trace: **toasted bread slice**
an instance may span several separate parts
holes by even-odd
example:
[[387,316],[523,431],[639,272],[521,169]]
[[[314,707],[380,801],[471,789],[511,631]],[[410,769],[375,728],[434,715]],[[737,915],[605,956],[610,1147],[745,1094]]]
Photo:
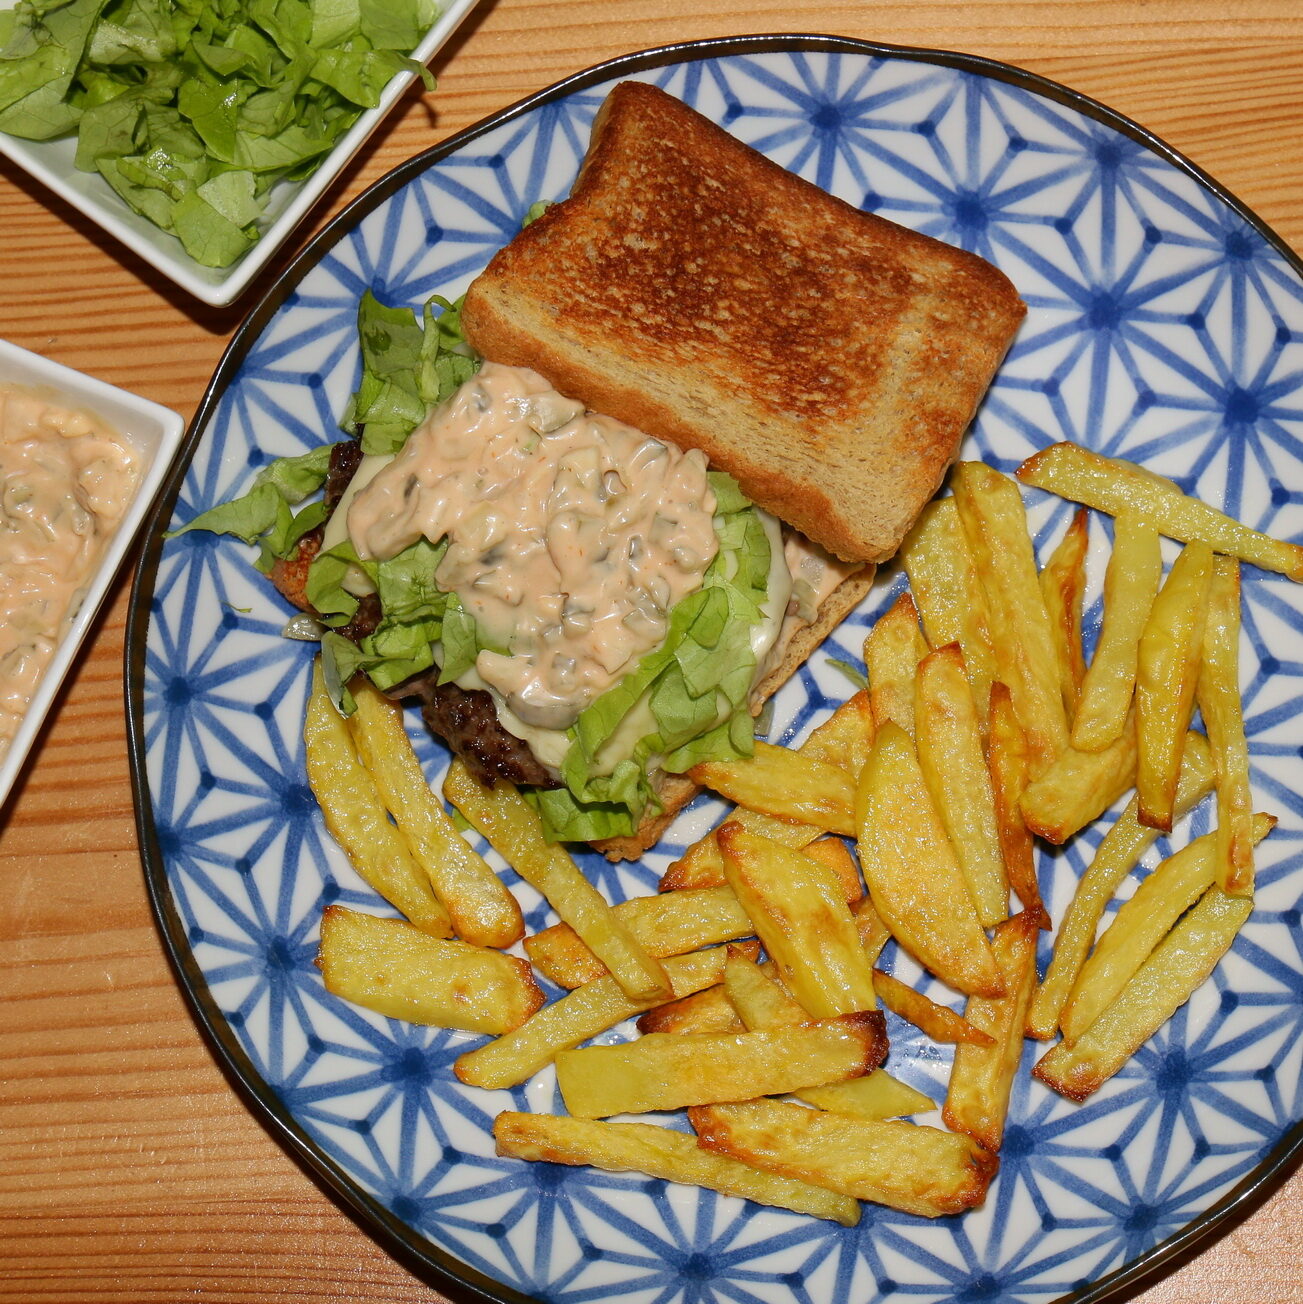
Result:
[[594,123],[590,148],[570,198],[551,207],[496,255],[468,291],[461,319],[469,342],[489,359],[537,368],[567,394],[659,438],[704,451],[711,463],[731,473],[751,498],[844,560],[879,561],[893,554],[924,503],[935,493],[1026,309],[1004,274],[976,256],[858,210],[781,168],[673,97],[648,84],[629,82],[615,86]]

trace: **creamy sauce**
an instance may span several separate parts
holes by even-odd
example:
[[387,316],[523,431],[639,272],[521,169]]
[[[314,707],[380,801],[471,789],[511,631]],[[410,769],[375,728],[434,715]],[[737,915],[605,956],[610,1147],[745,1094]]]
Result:
[[40,676],[77,611],[96,565],[133,496],[141,471],[138,455],[124,438],[88,414],[63,409],[18,386],[0,384],[0,757],[9,749]]
[[787,571],[791,578],[791,592],[778,646],[785,646],[796,630],[815,621],[823,604],[845,580],[863,568],[863,563],[842,561],[802,534],[789,528],[784,530],[783,546]]
[[353,495],[347,507],[347,530],[361,558],[384,560],[421,539],[450,541],[435,577],[442,590],[456,594],[490,643],[507,652],[481,651],[474,669],[520,722],[532,728],[560,730],[666,637],[669,609],[699,586],[719,547],[713,527],[715,501],[700,452],[683,452],[565,398],[535,372],[489,362],[410,436],[402,451]]

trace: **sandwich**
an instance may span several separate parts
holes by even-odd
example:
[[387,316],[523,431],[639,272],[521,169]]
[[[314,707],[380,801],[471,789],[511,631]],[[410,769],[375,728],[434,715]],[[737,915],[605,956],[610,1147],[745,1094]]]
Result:
[[[291,462],[324,496],[290,519],[284,484],[262,484],[258,520],[211,512],[186,528],[226,529],[263,542],[262,564],[284,595],[312,616],[338,701],[347,709],[349,675],[363,670],[393,696],[418,699],[425,721],[483,779],[518,783],[558,839],[589,841],[613,859],[640,855],[697,790],[686,772],[699,761],[749,754],[755,713],[869,590],[875,564],[890,557],[941,482],[1026,310],[1007,278],[980,258],[856,209],[784,170],[657,87],[631,81],[614,87],[594,122],[589,150],[571,194],[530,221],[471,284],[461,304],[426,310],[423,338],[394,347],[402,313],[363,301],[364,380],[343,425],[356,437]],[[406,390],[394,359],[411,359]]]

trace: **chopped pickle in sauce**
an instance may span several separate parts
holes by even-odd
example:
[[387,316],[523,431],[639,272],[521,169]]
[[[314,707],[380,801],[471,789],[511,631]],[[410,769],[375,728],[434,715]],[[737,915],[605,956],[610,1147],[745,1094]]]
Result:
[[131,500],[141,474],[140,457],[125,438],[88,413],[64,409],[19,386],[0,383],[0,758],[7,752],[41,676],[77,611],[99,560]]
[[703,454],[671,447],[562,396],[534,371],[488,362],[410,436],[402,450],[348,504],[347,530],[363,560],[385,560],[421,539],[449,541],[434,578],[442,590],[455,594],[492,649],[479,651],[474,670],[527,726],[562,730],[666,636],[670,609],[698,587],[719,548],[713,524],[716,505]]

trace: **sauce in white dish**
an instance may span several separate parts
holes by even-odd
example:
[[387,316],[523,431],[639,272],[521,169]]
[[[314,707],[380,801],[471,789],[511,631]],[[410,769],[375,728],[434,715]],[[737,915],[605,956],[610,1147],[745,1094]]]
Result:
[[421,538],[450,541],[435,577],[442,590],[456,594],[490,643],[510,654],[481,651],[474,669],[524,725],[560,730],[666,637],[669,609],[699,586],[719,547],[713,526],[715,503],[702,454],[667,445],[562,396],[535,372],[488,362],[410,436],[400,453],[353,496],[347,506],[347,532],[363,559],[391,558]]
[[140,456],[126,439],[88,413],[61,408],[24,387],[0,383],[0,758],[7,752],[41,676],[78,609],[97,564],[132,499],[141,474]]

